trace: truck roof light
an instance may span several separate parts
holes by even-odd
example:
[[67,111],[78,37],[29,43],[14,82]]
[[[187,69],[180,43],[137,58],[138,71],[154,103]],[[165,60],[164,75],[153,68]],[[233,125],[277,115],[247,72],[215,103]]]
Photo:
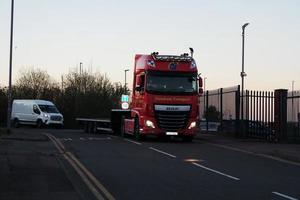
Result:
[[147,65],[151,67],[156,67],[155,64],[154,60],[147,60]]
[[191,63],[191,67],[189,68],[193,69],[197,67],[197,65],[195,61],[193,60]]
[[153,53],[151,54],[154,60],[156,61],[160,61],[177,62],[189,62],[193,61],[193,58],[187,54],[182,54],[181,56],[173,55],[158,55],[158,53]]

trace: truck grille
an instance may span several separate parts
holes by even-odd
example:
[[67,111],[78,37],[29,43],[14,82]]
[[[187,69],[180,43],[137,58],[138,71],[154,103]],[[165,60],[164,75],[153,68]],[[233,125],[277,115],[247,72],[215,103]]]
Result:
[[190,111],[180,111],[176,112],[172,111],[155,111],[155,117],[157,121],[159,128],[165,131],[177,131],[180,129],[186,128],[188,122],[189,114],[190,116]]
[[49,118],[53,121],[61,121],[62,119],[62,117],[60,116],[52,116]]

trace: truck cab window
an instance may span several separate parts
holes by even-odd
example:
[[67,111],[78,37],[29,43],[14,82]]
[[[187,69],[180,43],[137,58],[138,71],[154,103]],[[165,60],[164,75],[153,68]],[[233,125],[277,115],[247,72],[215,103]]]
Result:
[[33,105],[33,112],[36,114],[41,114],[41,113],[37,106],[35,105]]

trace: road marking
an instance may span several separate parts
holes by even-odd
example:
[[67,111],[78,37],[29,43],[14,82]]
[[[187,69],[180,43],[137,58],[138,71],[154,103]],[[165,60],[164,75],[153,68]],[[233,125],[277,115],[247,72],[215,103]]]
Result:
[[86,139],[82,137],[81,137],[78,139],[85,141]]
[[300,163],[299,163],[292,161],[277,157],[265,154],[258,153],[246,150],[245,150],[238,148],[225,145],[213,143],[211,142],[206,142],[206,144],[207,144],[218,147],[231,150],[248,154],[254,155],[260,157],[266,158],[281,162],[298,166],[300,166]]
[[209,168],[194,162],[192,162],[192,164],[199,167],[218,174],[220,175],[224,175],[223,176],[239,181],[237,180],[241,180],[239,178],[229,175],[213,169]]
[[126,139],[123,140],[139,145],[141,145],[143,144],[132,140]]
[[163,154],[169,156],[173,158],[176,158],[176,156],[168,153],[155,148],[151,147],[148,148],[150,149]]
[[[45,134],[53,143],[55,146],[63,156],[70,164],[82,179],[88,187],[98,200],[102,200],[106,199],[111,200],[115,200],[115,199],[101,183],[93,176],[91,172],[87,170],[84,166],[71,152],[67,152],[64,146],[57,138],[50,134]],[[106,198],[104,198],[102,194],[104,194]],[[101,191],[101,193],[98,192]]]
[[85,172],[85,173],[99,189],[104,193],[107,198],[111,200],[115,199],[109,191],[108,193],[108,191],[95,177],[79,160],[70,152],[67,152],[67,153],[71,158],[81,169],[81,170]]
[[273,194],[283,197],[287,199],[294,200],[298,200],[298,199],[284,194],[277,192],[272,192]]

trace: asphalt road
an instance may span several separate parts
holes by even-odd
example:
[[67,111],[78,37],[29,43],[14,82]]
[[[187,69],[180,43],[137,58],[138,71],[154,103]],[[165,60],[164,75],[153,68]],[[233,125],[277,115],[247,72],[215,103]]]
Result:
[[[86,134],[81,131],[71,130],[42,130],[56,137],[65,149],[71,153],[89,172],[92,177],[110,194],[116,199],[221,199],[300,199],[300,167],[295,165],[228,149],[221,148],[202,141],[195,141],[191,143],[184,143],[179,140],[167,141],[160,141],[156,139],[150,139],[141,142],[137,142],[130,138],[121,138],[117,136],[105,134]],[[66,168],[73,168],[69,164]],[[75,181],[79,179],[72,179]]]

